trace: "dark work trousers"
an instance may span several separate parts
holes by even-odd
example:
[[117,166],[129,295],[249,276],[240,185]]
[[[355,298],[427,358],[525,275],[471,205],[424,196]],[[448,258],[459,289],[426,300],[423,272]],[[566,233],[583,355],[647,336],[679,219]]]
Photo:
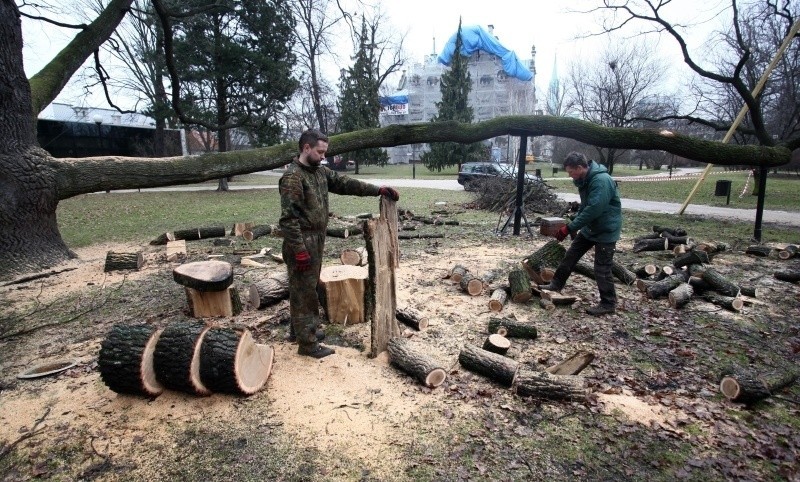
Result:
[[595,246],[594,267],[596,280],[600,296],[600,305],[615,307],[617,299],[612,271],[613,257],[616,243],[597,243],[578,233],[566,252],[564,259],[559,265],[554,275],[552,282],[555,287],[562,289],[576,264],[589,249]]
[[325,238],[325,231],[320,232],[303,232],[304,243],[311,258],[311,267],[303,272],[297,271],[293,252],[284,244],[282,250],[283,258],[287,266],[289,281],[290,314],[292,326],[298,343],[298,352],[307,353],[315,350],[318,346],[316,334],[320,324],[319,311],[319,301],[317,290],[323,255]]

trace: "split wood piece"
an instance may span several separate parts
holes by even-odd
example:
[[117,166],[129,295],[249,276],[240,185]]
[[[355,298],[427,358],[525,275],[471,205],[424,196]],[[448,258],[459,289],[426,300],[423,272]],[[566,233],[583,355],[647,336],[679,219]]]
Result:
[[242,237],[247,241],[251,241],[267,235],[273,235],[277,237],[283,236],[279,227],[275,225],[255,225],[249,230],[247,230],[242,233]]
[[481,294],[484,288],[483,281],[479,278],[475,277],[470,274],[467,274],[460,280],[459,285],[460,289],[471,296],[476,296]]
[[686,282],[689,279],[682,273],[678,274],[672,275],[651,284],[646,288],[646,294],[649,299],[657,299],[667,297],[670,291],[671,291],[681,284]]
[[671,236],[685,236],[689,233],[682,227],[677,227],[673,228],[656,225],[652,227],[654,233],[659,233],[657,234],[662,235],[665,233]]
[[576,264],[573,270],[574,272],[585,276],[591,279],[596,279],[596,275],[594,269],[593,264],[581,259]]
[[689,302],[694,292],[693,287],[687,283],[682,283],[668,293],[668,300],[671,307],[677,309],[681,308]]
[[289,281],[287,272],[278,272],[264,279],[256,282],[249,286],[248,300],[248,304],[251,309],[258,309],[260,310],[278,303],[289,298]]
[[449,279],[454,283],[460,283],[461,279],[466,275],[470,273],[467,268],[460,264],[456,264],[450,271]]
[[166,257],[169,262],[175,262],[185,258],[187,254],[186,241],[184,240],[179,240],[175,241],[168,241],[166,244]]
[[526,271],[522,270],[511,270],[508,275],[509,286],[510,288],[511,300],[518,303],[524,303],[531,299],[532,295],[531,290],[531,284],[530,279]]
[[508,338],[536,339],[538,335],[536,327],[531,324],[517,321],[509,318],[504,318],[490,317],[487,327],[490,334],[494,334],[496,333]]
[[240,265],[244,267],[263,268],[267,268],[267,265],[264,264],[249,258],[242,258],[240,262]]
[[737,297],[740,293],[740,287],[712,268],[706,268],[702,275],[703,279],[711,285],[711,287],[722,295],[732,297]]
[[188,241],[212,238],[224,237],[226,233],[225,229],[222,225],[217,227],[193,228],[194,229],[179,230],[172,232],[165,233],[150,242],[151,245],[165,245],[167,241],[184,240]]
[[553,375],[577,375],[587,367],[595,358],[595,354],[587,351],[578,351],[560,363],[547,368],[545,371]]
[[523,260],[520,264],[522,269],[527,273],[530,280],[534,285],[546,284],[547,282],[540,276],[539,271],[535,270],[528,265],[527,260]]
[[396,311],[396,316],[399,321],[419,331],[426,329],[429,323],[428,318],[424,316],[421,312],[413,308],[407,306],[405,307],[398,307]]
[[398,233],[398,239],[408,240],[413,239],[429,239],[444,238],[444,234],[440,233],[416,233],[412,234],[408,233]]
[[673,261],[673,265],[677,268],[681,268],[693,264],[708,264],[710,261],[708,254],[705,251],[693,250],[681,255],[676,257]]
[[98,358],[98,367],[101,379],[112,391],[119,393],[141,395],[152,397],[158,396],[163,392],[164,388],[156,378],[153,366],[153,352],[161,334],[162,330],[148,325],[130,325],[119,324],[112,326],[110,331],[102,342]]
[[390,234],[387,240],[388,242],[385,248],[389,250],[390,255],[388,260],[392,269],[396,269],[399,265],[399,261],[400,257],[398,240],[399,222],[398,209],[395,201],[386,196],[379,196],[379,208],[380,218],[386,220]]
[[534,271],[539,272],[546,268],[556,269],[565,256],[566,250],[557,240],[550,240],[537,250],[524,258],[522,262],[526,264]]
[[189,288],[199,291],[208,291],[212,292],[224,290],[233,283],[233,270],[230,263],[216,260],[210,260],[185,263],[173,269],[173,278],[177,283]]
[[490,352],[473,345],[464,345],[459,354],[459,362],[466,369],[484,376],[495,382],[507,387],[512,387],[519,365],[519,363],[502,355]]
[[224,317],[232,317],[241,313],[243,308],[238,291],[235,287],[231,286],[221,291],[200,291],[186,287],[185,290],[189,307],[190,315],[195,318]]
[[284,260],[280,254],[268,253],[269,258],[278,263],[284,264]]
[[199,322],[178,321],[167,326],[162,332],[156,344],[153,356],[153,365],[157,380],[166,388],[203,396],[210,395],[211,391],[203,384],[200,375],[200,352],[203,339],[209,327]]
[[246,223],[235,223],[230,232],[230,236],[243,236],[244,232],[248,231],[252,231],[255,224],[251,222]]
[[214,392],[244,395],[252,395],[264,387],[271,373],[275,351],[268,345],[256,344],[249,330],[216,327],[207,331],[204,337],[200,354],[199,372],[203,384],[209,389]]
[[783,281],[794,283],[800,281],[800,270],[785,269],[783,270],[775,271],[773,275],[776,279]]
[[579,376],[565,375],[554,375],[544,371],[536,371],[521,367],[514,382],[513,390],[520,396],[557,400],[585,401],[590,391],[584,378]]
[[551,301],[543,298],[540,298],[539,303],[540,307],[546,310],[547,311],[552,311],[556,309],[556,308],[555,304]]
[[391,363],[415,378],[426,387],[435,388],[441,385],[446,378],[446,370],[437,362],[405,338],[396,337],[389,340],[387,347]]
[[508,291],[504,288],[498,288],[493,290],[488,304],[489,309],[493,312],[498,313],[502,311],[508,299]]
[[790,370],[779,372],[772,372],[760,374],[747,370],[738,370],[721,378],[720,385],[720,392],[727,398],[733,402],[751,404],[767,398],[773,394],[789,386],[795,382],[800,374],[794,370]]
[[632,285],[636,282],[637,278],[636,274],[632,271],[617,261],[613,259],[612,270],[612,274],[623,283],[628,286]]
[[108,272],[118,270],[137,270],[141,268],[144,263],[143,252],[117,252],[109,251],[107,254],[104,267],[104,272]]
[[741,298],[735,297],[725,296],[713,293],[705,293],[703,297],[706,301],[731,311],[738,312],[742,310],[744,303]]
[[778,252],[778,257],[783,260],[787,260],[799,255],[798,252],[800,252],[800,248],[795,245],[789,245],[785,247],[785,248]]
[[775,250],[771,247],[762,245],[750,245],[745,250],[745,254],[748,254],[760,257],[767,257]]
[[[397,264],[396,256],[397,238],[397,210],[394,202],[390,202],[394,212],[394,222],[383,217],[376,219],[370,219],[365,224],[364,236],[370,261],[369,265],[365,304],[366,319],[371,320],[370,355],[373,358],[387,349],[387,345],[390,339],[400,335],[400,329],[396,317],[396,282],[395,271]],[[381,196],[381,213],[384,213],[384,202],[389,202],[386,196]]]
[[541,297],[557,306],[571,305],[576,302],[578,298],[572,295],[564,295],[553,291],[543,290],[541,292]]
[[369,276],[368,268],[350,265],[324,266],[319,275],[319,284],[325,294],[326,312],[330,323],[356,324],[362,323],[366,320],[364,308],[364,299],[366,287],[366,281]]
[[663,251],[668,249],[669,240],[663,238],[657,238],[655,239],[643,239],[635,243],[632,249],[633,252],[636,253],[644,251]]
[[704,251],[709,254],[715,254],[729,250],[730,246],[726,243],[721,242],[717,243],[711,242],[701,242],[703,243],[698,243],[695,247],[696,250],[700,250]]
[[340,260],[343,265],[364,266],[368,265],[368,258],[366,248],[362,246],[351,249],[344,249],[340,254]]
[[482,348],[487,351],[501,355],[505,355],[508,351],[511,345],[511,342],[501,334],[490,334],[484,342],[484,343]]
[[639,278],[648,278],[652,277],[657,274],[660,270],[660,268],[654,264],[646,264],[636,268],[634,271]]

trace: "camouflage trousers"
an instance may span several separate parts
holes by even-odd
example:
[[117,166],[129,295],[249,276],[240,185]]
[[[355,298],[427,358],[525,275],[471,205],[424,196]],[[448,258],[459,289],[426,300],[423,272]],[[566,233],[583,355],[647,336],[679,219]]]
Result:
[[299,352],[307,352],[315,350],[318,345],[316,333],[320,325],[319,310],[319,301],[317,290],[323,255],[325,238],[325,231],[303,233],[304,242],[312,260],[310,268],[302,272],[297,270],[293,251],[284,242],[282,250],[282,254],[288,270],[290,311],[291,322],[299,347]]

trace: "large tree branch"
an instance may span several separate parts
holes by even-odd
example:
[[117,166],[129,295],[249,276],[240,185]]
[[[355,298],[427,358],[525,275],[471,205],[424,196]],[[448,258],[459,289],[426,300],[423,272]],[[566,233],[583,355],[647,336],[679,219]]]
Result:
[[[785,147],[744,146],[718,143],[661,130],[609,128],[571,118],[544,116],[506,116],[475,124],[463,124],[456,122],[441,122],[390,126],[331,136],[328,154],[335,155],[367,148],[454,141],[466,144],[509,134],[534,136],[551,135],[574,139],[591,145],[608,148],[650,150],[662,150],[693,160],[720,165],[746,165],[772,167],[789,163],[792,152]],[[104,157],[72,159],[50,159],[57,180],[59,200],[81,194],[106,190],[165,186],[193,183],[276,168],[286,164],[296,155],[296,142],[288,142],[283,144],[260,149],[209,154],[191,157],[155,158],[126,158]]]
[[85,28],[40,71],[30,79],[33,112],[34,117],[43,109],[52,102],[86,59],[110,37],[127,12],[133,0],[112,0],[99,16]]

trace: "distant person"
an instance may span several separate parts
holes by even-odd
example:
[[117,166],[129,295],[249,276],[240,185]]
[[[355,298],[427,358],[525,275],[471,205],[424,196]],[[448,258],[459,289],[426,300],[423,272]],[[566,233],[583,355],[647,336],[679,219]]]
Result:
[[620,238],[622,223],[621,203],[616,184],[604,166],[593,161],[588,161],[582,153],[570,152],[562,164],[578,189],[581,203],[578,212],[572,221],[561,228],[554,237],[561,243],[569,234],[574,238],[550,283],[546,285],[540,285],[541,289],[560,292],[578,261],[590,248],[595,247],[594,268],[600,299],[599,304],[586,308],[587,313],[596,316],[615,313],[617,300],[612,271],[613,259],[616,243]]
[[320,273],[329,214],[328,193],[364,196],[383,195],[397,202],[399,193],[391,187],[380,187],[341,175],[321,164],[328,148],[328,138],[321,131],[311,129],[302,133],[299,140],[299,155],[288,167],[279,184],[282,211],[279,222],[284,237],[282,249],[283,258],[286,263],[289,277],[290,307],[291,324],[298,343],[298,353],[316,358],[322,358],[335,353],[333,349],[319,344],[317,333],[320,324],[319,315],[319,302],[316,290]]

